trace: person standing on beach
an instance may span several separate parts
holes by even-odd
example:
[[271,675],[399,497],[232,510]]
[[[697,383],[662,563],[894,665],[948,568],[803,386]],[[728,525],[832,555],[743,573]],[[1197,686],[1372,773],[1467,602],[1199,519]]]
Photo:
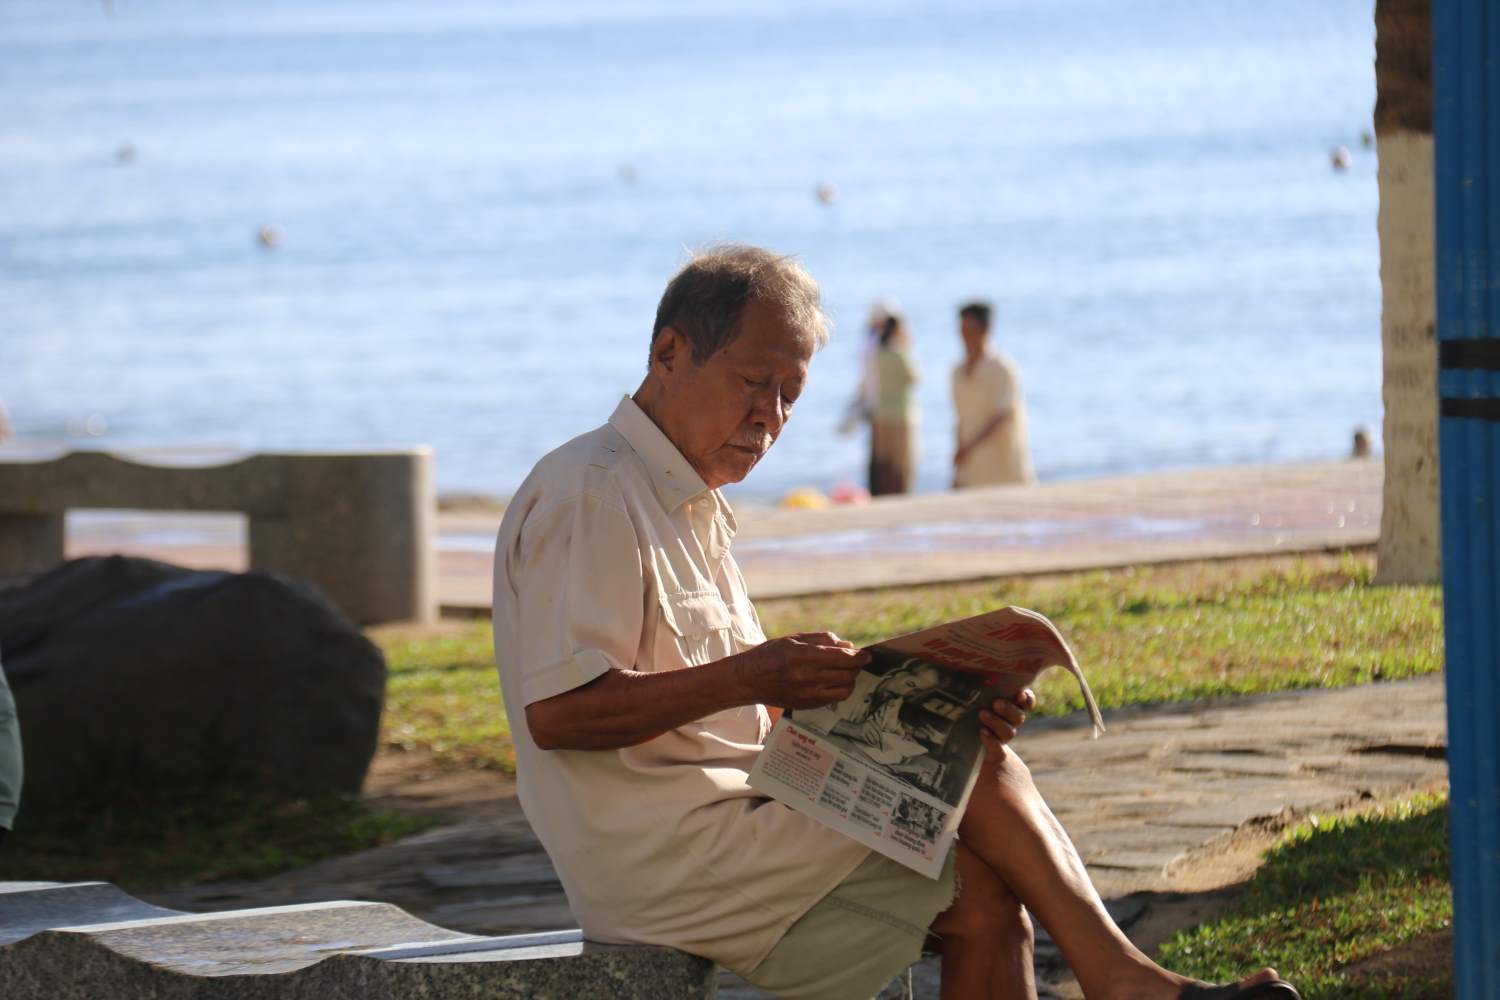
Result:
[[[872,304],[867,320],[865,341],[861,350],[859,379],[839,426],[839,434],[848,435],[873,422],[879,391],[879,377],[877,368],[882,334],[889,318],[899,314],[899,305],[892,299],[881,299]],[[873,483],[875,479],[875,464],[874,445],[872,438],[867,465],[867,482]]]
[[913,389],[919,378],[917,369],[909,354],[909,337],[904,320],[895,314],[887,317],[881,332],[879,349],[876,358],[877,387],[876,402],[872,420],[870,490],[872,496],[908,493],[913,486],[915,461],[915,435],[918,413]]
[[997,350],[988,342],[993,310],[988,303],[977,301],[963,305],[958,315],[965,356],[953,372],[952,389],[957,421],[957,445],[954,456],[954,488],[1036,482],[1028,442],[1025,408],[1018,368],[1012,359]]

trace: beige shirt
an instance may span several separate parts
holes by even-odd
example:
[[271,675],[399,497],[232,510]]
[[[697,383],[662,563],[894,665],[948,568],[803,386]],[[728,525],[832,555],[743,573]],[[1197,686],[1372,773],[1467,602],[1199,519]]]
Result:
[[915,423],[918,417],[914,388],[919,378],[918,372],[908,353],[895,347],[883,346],[878,351],[876,363],[878,389],[873,416],[875,422],[904,424]]
[[735,516],[718,490],[710,490],[656,425],[627,396],[604,426],[569,442],[539,461],[507,509],[497,540],[493,605],[496,657],[515,746],[520,802],[554,863],[580,926],[591,940],[672,945],[743,972],[759,963],[792,923],[864,860],[869,850],[749,788],[748,773],[770,726],[763,706],[748,706],[712,715],[634,747],[609,751],[542,751],[527,733],[524,707],[589,682],[613,667],[651,673],[715,661],[765,641],[730,548]]
[[988,349],[976,364],[972,373],[966,373],[962,362],[953,371],[952,386],[957,422],[958,444],[967,444],[998,414],[1010,413],[1011,418],[970,453],[955,470],[955,487],[1035,482],[1028,440],[1026,413],[1018,371],[1013,361],[1003,354]]

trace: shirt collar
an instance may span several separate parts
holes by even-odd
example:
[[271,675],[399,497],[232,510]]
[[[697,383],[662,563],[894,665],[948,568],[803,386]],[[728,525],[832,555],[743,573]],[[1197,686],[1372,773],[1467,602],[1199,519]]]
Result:
[[[713,493],[672,442],[627,394],[622,399],[608,421],[625,439],[646,465],[654,490],[664,507],[669,513],[688,501],[704,494]],[[722,507],[728,508],[719,496],[715,498]]]

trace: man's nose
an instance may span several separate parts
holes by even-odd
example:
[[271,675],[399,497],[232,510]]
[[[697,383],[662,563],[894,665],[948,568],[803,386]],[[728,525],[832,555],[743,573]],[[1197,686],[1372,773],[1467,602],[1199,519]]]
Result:
[[775,386],[768,392],[764,392],[757,395],[752,416],[753,421],[774,435],[778,433],[784,424],[787,416],[785,404],[779,386]]

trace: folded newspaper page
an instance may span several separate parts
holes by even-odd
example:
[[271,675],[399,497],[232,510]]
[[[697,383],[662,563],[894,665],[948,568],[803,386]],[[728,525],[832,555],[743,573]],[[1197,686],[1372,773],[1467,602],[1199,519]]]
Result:
[[867,646],[873,659],[857,677],[852,695],[834,705],[785,712],[772,731],[751,772],[749,782],[755,788],[933,879],[940,873],[983,760],[978,713],[998,697],[1012,697],[1050,666],[1062,666],[1076,677],[1091,716],[1094,737],[1105,727],[1081,668],[1056,628],[1045,616],[1025,608],[1007,607]]

